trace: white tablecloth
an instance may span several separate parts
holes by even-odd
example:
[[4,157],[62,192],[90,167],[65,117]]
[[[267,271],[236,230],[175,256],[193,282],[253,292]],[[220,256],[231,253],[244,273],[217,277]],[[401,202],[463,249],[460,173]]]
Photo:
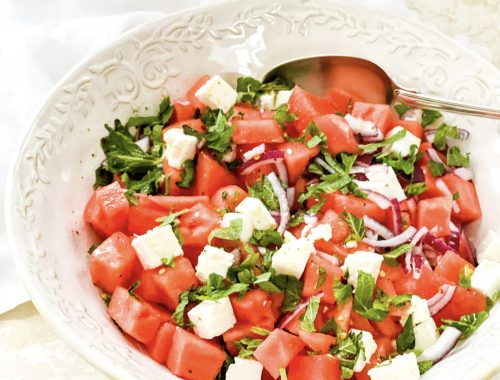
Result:
[[[130,28],[155,19],[175,10],[216,1],[212,0],[66,0],[0,0],[0,107],[2,111],[0,125],[3,137],[0,141],[0,172],[4,174],[24,132],[51,89],[64,74],[82,59]],[[107,378],[85,362],[64,343],[55,336],[50,326],[43,321],[30,302],[26,303],[9,312],[13,308],[29,299],[18,280],[14,270],[4,231],[4,192],[5,174],[0,176],[0,315],[0,380],[31,379],[87,379],[98,380]],[[497,24],[500,19],[500,0],[355,0],[355,2],[402,15],[423,22],[443,31],[472,48],[500,67],[500,32]]]

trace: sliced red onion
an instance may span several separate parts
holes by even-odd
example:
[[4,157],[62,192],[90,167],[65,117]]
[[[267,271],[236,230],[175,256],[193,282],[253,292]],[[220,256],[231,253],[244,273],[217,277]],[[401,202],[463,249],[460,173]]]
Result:
[[330,262],[330,263],[338,266],[340,263],[337,257],[334,256],[329,254],[322,251],[316,250],[316,254],[320,257],[326,261]]
[[318,178],[314,178],[312,179],[307,182],[306,182],[305,186],[306,184],[306,187],[310,185],[315,184],[319,182],[319,179]]
[[419,279],[426,260],[423,254],[422,247],[421,245],[417,245],[412,251],[412,268],[413,278],[417,280]]
[[275,163],[276,168],[278,172],[279,179],[280,179],[283,185],[288,186],[288,175],[286,166],[283,161],[282,161]]
[[293,187],[288,187],[286,190],[287,201],[290,209],[293,205],[295,200],[295,188]]
[[374,157],[374,155],[372,154],[362,154],[364,155],[359,155],[356,159],[355,164],[361,166],[366,167],[371,165],[373,161]]
[[261,155],[265,152],[265,144],[261,144],[249,150],[243,154],[243,157],[245,161],[247,161],[254,158],[255,157]]
[[347,123],[352,130],[357,134],[364,137],[374,137],[378,135],[380,131],[372,121],[365,120],[358,118],[354,117],[347,113],[344,117]]
[[286,229],[286,227],[290,218],[290,208],[288,207],[288,203],[286,193],[282,186],[281,182],[274,172],[271,173],[266,176],[270,182],[274,192],[278,200],[280,209],[280,220],[277,231],[282,234],[283,234]]
[[453,251],[452,247],[451,247],[443,240],[435,236],[431,233],[429,231],[423,238],[423,243],[428,245],[435,249],[437,251],[442,254],[446,253],[448,251]]
[[450,236],[448,240],[448,245],[454,250],[452,251],[458,252],[460,244],[461,231],[461,227],[460,226],[456,226],[452,221],[449,222],[450,230]]
[[412,109],[414,108],[407,110],[402,116],[402,120],[409,121],[415,121],[419,123],[421,123],[422,119],[422,109]]
[[284,152],[280,150],[276,150],[263,153],[258,159],[252,159],[244,162],[241,167],[241,175],[245,175],[250,173],[257,169],[257,168],[270,163],[275,163],[282,162],[284,158]]
[[469,168],[465,168],[461,167],[463,168],[458,168],[454,169],[453,173],[458,176],[464,180],[469,181],[473,179],[473,171]]
[[451,172],[453,170],[448,166],[447,166],[445,162],[442,160],[440,156],[434,148],[428,148],[426,151],[430,159],[443,165],[447,172]]
[[421,182],[425,182],[425,174],[421,167],[419,166],[415,166],[413,175],[412,180],[412,182],[416,183]]
[[[436,185],[441,192],[446,196],[452,199],[453,197],[451,192],[445,183],[440,177],[436,181]],[[461,209],[456,201],[452,200],[452,207],[453,211],[457,214],[460,213]]]
[[415,199],[414,197],[407,199],[407,205],[409,210],[411,214],[415,213],[417,208],[417,204]]
[[[300,303],[298,305],[294,310],[294,311],[289,313],[285,315],[280,323],[279,322],[278,328],[282,329],[286,328],[287,325],[297,317],[306,309],[309,302],[310,298],[306,298],[308,299],[304,300]],[[321,292],[320,292],[316,295],[311,297],[315,297],[321,299],[325,293]]]
[[412,259],[413,255],[412,254],[412,250],[410,250],[405,253],[404,262],[404,270],[405,274],[406,274],[412,271]]
[[359,172],[354,174],[354,178],[359,181],[368,181],[368,178],[365,173],[364,173]]
[[140,139],[135,142],[144,152],[148,153],[150,149],[151,144],[150,143],[150,138],[146,136]]
[[435,364],[441,360],[455,347],[461,336],[461,331],[454,327],[448,326],[442,333],[438,339],[433,345],[428,348],[418,357],[417,361],[420,362],[430,360]]
[[456,285],[443,284],[438,293],[437,293],[427,301],[429,309],[430,315],[433,316],[445,307],[450,301],[452,299],[456,289]]
[[376,220],[370,217],[365,215],[363,218],[366,229],[367,228],[373,231],[385,239],[389,239],[395,236],[394,235],[386,226],[385,226]]
[[417,245],[428,232],[428,228],[424,226],[424,227],[421,228],[416,232],[411,241],[410,244],[415,245]]
[[411,239],[415,234],[417,230],[414,226],[409,226],[404,232],[398,235],[386,240],[375,240],[364,238],[362,241],[374,247],[379,247],[383,248],[392,247],[398,246],[405,243]]
[[364,137],[362,138],[362,142],[365,143],[378,142],[384,140],[384,134],[379,130],[376,136],[368,137]]
[[397,199],[393,198],[391,201],[392,216],[393,220],[394,232],[395,234],[399,234],[402,233],[403,229],[402,213],[399,201]]
[[318,219],[316,215],[306,214],[308,213],[304,214],[304,223],[308,225],[312,225],[317,223],[318,221]]
[[378,236],[380,236],[373,231],[369,229],[368,228],[365,232],[365,236],[369,239],[378,240]]
[[337,172],[327,163],[327,162],[320,158],[316,157],[314,161],[319,165],[332,174]]
[[[460,135],[458,139],[460,140],[464,140],[468,139],[470,134],[468,130],[462,128],[458,128],[459,134]],[[431,135],[432,137],[436,134],[437,130],[437,128],[429,128],[425,130],[425,134],[426,136]]]
[[383,195],[377,192],[369,190],[364,190],[362,191],[368,195],[368,199],[375,203],[378,207],[384,210],[388,209],[392,204],[390,199]]

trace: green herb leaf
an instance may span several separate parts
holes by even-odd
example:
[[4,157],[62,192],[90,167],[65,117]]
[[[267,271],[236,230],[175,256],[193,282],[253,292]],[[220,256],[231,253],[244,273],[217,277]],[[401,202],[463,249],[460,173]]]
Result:
[[194,161],[192,160],[186,160],[183,165],[184,171],[181,175],[181,181],[176,181],[176,185],[182,188],[190,188],[193,183],[195,175],[195,170]]
[[288,226],[293,227],[297,226],[303,223],[304,223],[304,212],[300,210],[301,211],[299,211],[292,215],[288,223]]
[[127,188],[126,196],[131,204],[136,205],[135,193],[151,194],[156,193],[158,190],[163,178],[163,170],[160,168],[154,168],[146,173],[143,177],[138,180],[132,180],[126,172],[121,177]]
[[468,153],[464,156],[462,155],[459,147],[455,146],[449,149],[447,153],[447,164],[448,166],[457,167],[469,167],[470,163],[470,153]]
[[89,247],[89,248],[87,252],[90,254],[92,254],[95,250],[96,249],[97,249],[100,244],[101,243],[95,243],[93,244]]
[[321,266],[317,269],[318,277],[315,288],[316,289],[320,288],[325,282],[327,274],[327,272],[325,268]]
[[288,110],[288,104],[281,104],[275,111],[273,118],[282,128],[285,128],[287,123],[289,123],[297,120],[299,118],[293,113],[289,113]]
[[396,259],[407,252],[407,251],[411,250],[414,246],[413,244],[405,243],[407,244],[403,244],[396,248],[390,251],[383,254],[384,260],[384,262],[392,266],[398,265]]
[[162,264],[166,266],[171,268],[175,268],[175,261],[174,263],[175,258],[174,256],[167,257],[165,257],[161,258],[161,260]]
[[183,245],[184,241],[184,240],[180,231],[178,227],[180,221],[178,217],[190,211],[189,209],[184,209],[177,212],[170,213],[169,215],[162,217],[156,219],[155,221],[160,223],[160,227],[168,225],[172,225],[172,229],[178,240],[180,245]]
[[431,173],[434,177],[439,177],[444,175],[445,173],[446,175],[446,170],[445,166],[441,163],[433,160],[429,160],[429,165]]
[[452,195],[452,200],[454,200],[454,201],[459,199],[460,197],[460,193],[458,192],[454,192]]
[[252,326],[250,329],[250,331],[256,334],[263,336],[267,336],[271,334],[271,331],[266,329],[255,326]]
[[209,236],[209,243],[215,237],[226,240],[236,240],[240,239],[243,223],[243,219],[235,219],[230,221],[230,225],[227,227],[213,230]]
[[338,306],[343,306],[348,300],[352,295],[353,288],[352,285],[348,284],[343,284],[340,280],[336,279],[335,278],[333,285],[333,289],[336,302]]
[[415,145],[411,145],[410,150],[409,156],[404,159],[400,153],[396,158],[391,154],[388,155],[384,153],[376,157],[380,160],[390,166],[395,170],[401,171],[408,175],[414,173],[415,163],[421,158],[423,154],[418,151],[418,147]]
[[271,281],[272,273],[270,272],[266,272],[257,276],[253,283],[259,286],[261,289],[270,293],[277,293],[281,292],[280,288],[279,288],[274,284]]
[[294,310],[300,301],[303,287],[303,283],[299,280],[293,276],[285,275],[279,274],[281,275],[276,275],[271,278],[273,284],[282,291],[284,292],[284,299],[281,306],[281,311],[285,313],[285,312],[289,312]]
[[422,375],[428,371],[433,365],[433,361],[431,360],[424,360],[426,361],[417,362],[419,370],[421,376]]
[[279,210],[279,203],[277,198],[273,190],[270,182],[267,177],[263,177],[260,181],[255,182],[253,186],[248,186],[248,192],[249,196],[255,198],[260,199],[269,210]]
[[395,112],[400,116],[398,117],[402,117],[410,108],[408,105],[404,104],[398,104],[394,105]]
[[343,212],[342,214],[352,233],[347,237],[346,241],[361,241],[365,234],[365,227],[363,218],[358,218],[353,214],[349,212]]
[[334,348],[330,351],[332,355],[339,355],[341,362],[341,375],[342,379],[349,379],[353,377],[354,371],[354,367],[359,357],[365,357],[365,348],[361,338],[362,338],[362,332],[356,334],[351,332],[345,339],[339,341],[338,347]]
[[[312,148],[320,144],[326,144],[327,140],[326,136],[321,129],[320,130],[314,122],[315,121],[311,121],[308,125],[304,134],[301,141],[305,142],[305,143],[308,148]],[[306,141],[308,136],[312,137],[307,141]]]
[[100,166],[96,169],[95,174],[95,182],[93,186],[95,190],[99,187],[104,186],[105,186],[112,183],[113,181],[113,173],[104,168],[102,164],[101,166]]
[[316,332],[314,324],[318,312],[320,301],[319,297],[312,296],[309,300],[305,313],[300,323],[301,329],[308,332]]
[[223,155],[228,152],[232,149],[231,145],[231,141],[234,129],[234,127],[229,124],[227,118],[222,111],[219,111],[216,118],[215,123],[207,126],[207,131],[204,136],[206,142],[205,144],[206,148],[210,149],[216,156],[219,161],[221,160]]
[[273,91],[288,90],[293,87],[293,83],[289,83],[280,78],[278,78],[270,82],[263,83],[251,77],[241,77],[237,79],[237,84],[236,88],[238,95],[237,102],[245,102],[254,105],[261,94],[264,93]]
[[107,293],[101,293],[100,296],[103,301],[107,307],[108,305],[109,307],[109,304],[111,300],[111,295]]
[[255,230],[249,242],[252,244],[263,247],[267,247],[270,245],[274,245],[281,246],[283,243],[283,239],[282,235],[278,232],[274,230]]
[[126,124],[126,128],[135,127],[152,127],[156,125],[165,125],[170,119],[173,113],[173,107],[170,103],[170,97],[165,97],[162,101],[159,106],[159,111],[157,115],[147,116],[134,116],[129,118]]
[[473,270],[467,265],[465,265],[462,269],[459,274],[459,286],[465,289],[469,289],[471,286],[471,280],[473,272]]
[[359,314],[371,320],[379,322],[383,320],[388,315],[388,301],[387,297],[378,297],[373,302],[373,295],[375,287],[375,281],[372,275],[363,271],[359,271],[358,276],[357,285],[354,296],[353,309]]
[[179,302],[172,316],[178,326],[183,327],[185,326],[185,317],[184,319],[186,309],[189,303],[189,299],[190,291],[188,290],[180,294],[179,298]]
[[422,116],[422,125],[424,128],[431,124],[436,120],[441,117],[442,117],[442,114],[438,111],[426,109],[423,109]]
[[280,368],[279,371],[280,376],[280,380],[287,380],[287,376],[286,369],[284,368]]
[[407,351],[415,348],[415,337],[413,329],[413,319],[411,314],[406,321],[404,325],[403,330],[399,335],[396,340],[396,344],[398,353],[402,354]]
[[455,126],[449,125],[443,122],[438,128],[436,132],[434,137],[433,144],[438,150],[443,151],[446,147],[447,142],[446,139],[449,138],[459,139],[460,135],[458,128]]
[[454,327],[458,329],[462,332],[462,339],[468,338],[469,336],[473,334],[486,319],[489,313],[485,311],[481,311],[481,312],[465,315],[462,316],[459,321],[455,321],[447,319],[442,319],[441,321],[444,326],[449,326]]
[[384,140],[384,141],[373,143],[361,145],[359,145],[363,152],[372,152],[378,149],[379,148],[390,145],[395,142],[405,137],[406,135],[406,130],[402,129],[390,137]]
[[141,281],[135,281],[128,289],[129,294],[134,297],[137,298],[139,298],[137,294],[136,295],[135,290],[141,285]]
[[243,358],[250,358],[255,350],[263,341],[263,339],[242,338],[244,339],[242,339],[234,342],[235,345],[238,350],[238,357]]
[[409,197],[417,195],[424,193],[428,189],[425,182],[418,182],[414,183],[411,183],[407,185],[404,189],[405,194]]

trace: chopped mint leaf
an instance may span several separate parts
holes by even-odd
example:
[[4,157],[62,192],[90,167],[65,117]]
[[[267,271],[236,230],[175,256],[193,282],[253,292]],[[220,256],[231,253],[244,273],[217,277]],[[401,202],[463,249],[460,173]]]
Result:
[[410,108],[408,105],[404,104],[398,104],[394,105],[395,112],[399,115],[400,119]]
[[343,306],[352,295],[353,288],[352,285],[348,284],[343,284],[340,280],[336,279],[335,278],[333,285],[334,296],[337,304],[339,306]]
[[318,277],[315,288],[316,289],[320,288],[325,282],[327,274],[326,269],[323,267],[321,266],[317,269]]
[[270,245],[274,245],[281,246],[283,243],[283,239],[282,235],[278,232],[274,230],[255,230],[249,243],[266,248]]
[[387,146],[405,137],[406,135],[406,130],[402,129],[390,137],[380,142],[373,143],[361,145],[359,145],[363,152],[372,152],[382,147]]
[[243,223],[243,219],[235,219],[230,221],[230,225],[228,227],[216,229],[211,232],[209,236],[209,243],[215,237],[226,240],[238,240],[241,235]]
[[449,149],[447,153],[447,164],[448,166],[457,167],[469,167],[470,163],[470,153],[467,153],[465,156],[461,154],[460,148],[456,146],[454,146]]
[[161,261],[163,265],[171,268],[175,268],[175,261],[174,263],[175,258],[176,257],[172,256],[167,258],[165,257],[161,258]]
[[383,254],[384,260],[385,263],[390,265],[393,266],[397,265],[397,263],[396,259],[407,252],[407,251],[411,250],[414,246],[415,245],[407,243],[399,246],[400,247],[395,248],[390,251]]
[[433,365],[433,361],[431,360],[427,360],[416,363],[418,364],[420,374],[422,375],[428,371]]
[[460,193],[458,192],[454,192],[452,195],[452,200],[458,200],[460,197]]
[[242,338],[244,339],[242,339],[234,342],[235,345],[238,350],[238,357],[243,358],[248,358],[252,357],[253,353],[258,346],[263,342],[263,339]]
[[411,183],[407,185],[404,189],[405,194],[409,197],[416,195],[419,195],[423,193],[428,189],[425,182],[417,182],[415,183]]
[[444,326],[449,326],[454,327],[458,329],[462,332],[462,339],[466,338],[473,334],[486,319],[489,313],[485,311],[480,312],[461,316],[460,321],[455,321],[447,319],[442,319],[441,321]]
[[279,203],[277,198],[272,188],[272,185],[267,177],[263,177],[261,180],[256,182],[252,185],[248,186],[248,190],[249,196],[255,198],[260,199],[269,210],[279,210]]
[[433,176],[435,177],[439,177],[444,175],[445,173],[446,175],[446,170],[445,166],[441,163],[433,160],[429,160],[429,164],[430,170]]
[[458,139],[460,136],[460,132],[456,126],[449,125],[443,122],[437,129],[434,137],[433,144],[436,148],[441,151],[445,150],[447,142],[446,139],[451,138]]
[[292,122],[298,119],[298,117],[293,113],[289,113],[288,110],[288,104],[281,104],[275,111],[273,118],[282,128],[285,128],[287,123]]
[[406,321],[404,325],[403,330],[399,335],[396,340],[396,344],[398,353],[401,354],[405,353],[408,350],[415,349],[415,337],[413,329],[413,319],[411,314]]
[[351,231],[351,233],[345,241],[361,241],[365,234],[365,227],[363,218],[358,218],[353,214],[349,212],[343,212],[342,214]]
[[195,176],[195,170],[194,161],[192,160],[186,160],[183,165],[184,171],[181,175],[181,180],[177,182],[176,181],[176,185],[182,188],[190,188],[193,183]]
[[136,298],[139,298],[137,294],[136,295],[135,290],[141,285],[141,281],[137,280],[139,281],[135,281],[128,289],[128,293],[132,296]]
[[309,300],[305,313],[301,321],[300,320],[300,325],[301,329],[307,332],[316,332],[314,323],[318,312],[320,301],[319,297],[312,296]]
[[424,128],[431,124],[436,120],[441,117],[442,117],[442,114],[438,111],[426,109],[423,109],[422,116],[422,125]]

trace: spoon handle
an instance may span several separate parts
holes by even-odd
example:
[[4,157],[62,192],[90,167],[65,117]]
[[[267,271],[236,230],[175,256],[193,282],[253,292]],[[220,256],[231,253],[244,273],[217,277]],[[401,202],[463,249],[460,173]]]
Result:
[[474,105],[442,98],[428,95],[424,95],[404,89],[399,88],[394,90],[394,94],[403,102],[411,106],[422,108],[423,107],[452,112],[471,115],[474,116],[486,117],[500,119],[500,109],[498,108],[484,106]]

